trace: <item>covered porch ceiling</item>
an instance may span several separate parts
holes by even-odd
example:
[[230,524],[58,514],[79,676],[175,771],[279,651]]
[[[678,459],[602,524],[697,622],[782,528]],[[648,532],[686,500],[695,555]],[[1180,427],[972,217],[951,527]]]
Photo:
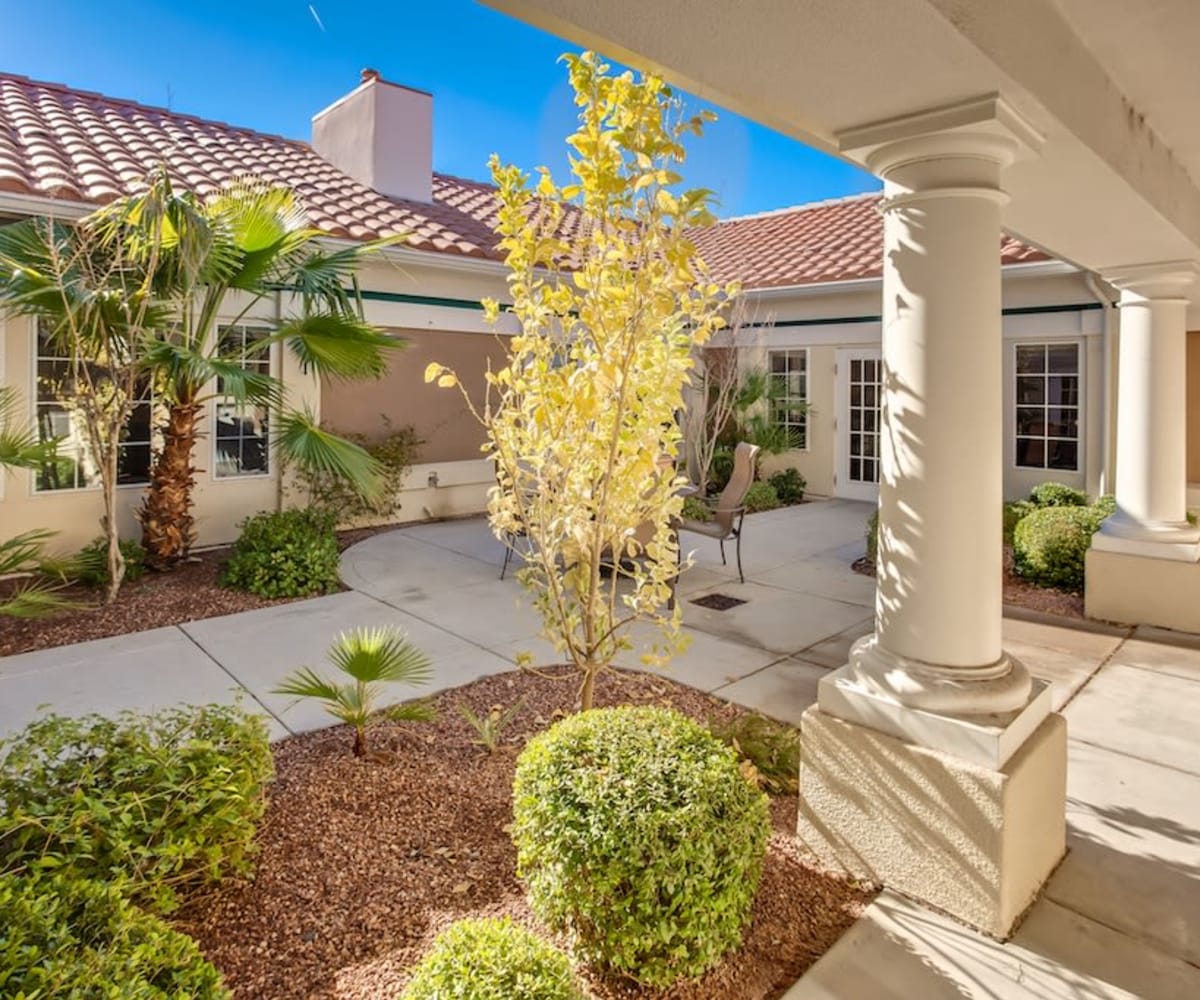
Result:
[[1002,218],[1009,231],[1087,269],[1100,270],[1129,264],[1200,257],[1200,74],[1195,48],[1200,36],[1200,4],[1189,0],[956,0],[688,0],[484,0],[495,8],[641,69],[652,69],[686,90],[827,152],[844,156],[837,136],[846,130],[998,92],[1046,138],[1039,157],[1018,162],[1004,176],[1011,198]]

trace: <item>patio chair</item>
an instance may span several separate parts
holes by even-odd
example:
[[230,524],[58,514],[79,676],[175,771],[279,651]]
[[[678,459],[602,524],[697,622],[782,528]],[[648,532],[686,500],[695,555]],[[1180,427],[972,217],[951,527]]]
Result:
[[716,505],[712,507],[713,521],[701,521],[685,518],[681,519],[678,526],[680,531],[687,531],[718,539],[723,565],[727,565],[724,541],[731,539],[736,540],[736,556],[740,582],[745,583],[740,551],[743,522],[745,511],[744,500],[754,480],[755,460],[760,447],[741,441],[735,448],[733,469],[729,481],[717,499]]

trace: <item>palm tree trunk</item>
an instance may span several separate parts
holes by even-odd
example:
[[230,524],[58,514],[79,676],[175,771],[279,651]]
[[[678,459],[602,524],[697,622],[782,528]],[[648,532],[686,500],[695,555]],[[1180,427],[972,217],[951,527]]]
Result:
[[192,461],[202,406],[193,402],[170,405],[166,426],[163,432],[163,446],[155,461],[148,490],[140,514],[143,532],[143,542],[149,565],[158,570],[170,569],[188,555],[195,538],[194,519],[191,512],[195,470]]
[[353,754],[357,757],[362,757],[366,755],[366,748],[364,728],[356,726],[354,733]]

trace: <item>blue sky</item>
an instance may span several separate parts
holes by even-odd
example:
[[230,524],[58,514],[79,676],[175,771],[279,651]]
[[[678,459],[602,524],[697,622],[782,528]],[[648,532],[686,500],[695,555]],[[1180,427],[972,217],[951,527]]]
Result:
[[[312,115],[357,84],[361,67],[377,68],[385,78],[435,93],[435,170],[486,180],[486,160],[493,151],[525,168],[547,163],[559,174],[565,157],[563,138],[573,129],[574,112],[559,55],[569,47],[565,42],[469,0],[312,0],[277,0],[138,2],[131,0],[7,0],[1,6],[0,69],[292,137],[308,139]],[[878,182],[859,170],[718,108],[719,120],[693,148],[684,172],[687,184],[716,190],[724,217],[875,189]]]

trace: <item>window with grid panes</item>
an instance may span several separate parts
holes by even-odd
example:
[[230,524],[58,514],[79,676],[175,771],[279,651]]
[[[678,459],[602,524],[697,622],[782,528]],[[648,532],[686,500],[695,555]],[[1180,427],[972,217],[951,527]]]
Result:
[[882,360],[875,358],[851,358],[847,378],[849,392],[848,407],[848,474],[851,481],[866,484],[878,484],[880,477],[880,454],[882,371]]
[[[35,420],[40,440],[56,442],[55,456],[38,470],[35,481],[36,491],[52,491],[98,487],[101,481],[99,467],[92,453],[83,420],[70,408],[70,361],[53,342],[47,331],[39,322],[36,334]],[[127,422],[118,453],[118,485],[136,485],[148,483],[155,431],[153,398],[148,380]]]
[[[222,381],[218,379],[214,421],[214,470],[217,478],[264,475],[270,472],[269,423],[268,406],[253,403],[241,404],[224,392]],[[220,357],[227,359],[238,359],[242,368],[270,375],[270,345],[264,341],[269,335],[269,331],[238,325],[220,329]]]
[[1018,467],[1070,471],[1079,470],[1079,433],[1081,378],[1079,345],[1068,343],[1022,344],[1016,346],[1015,379],[1015,463]]
[[807,351],[803,349],[768,352],[769,376],[774,384],[771,402],[773,423],[789,432],[793,447],[803,449],[807,447]]

